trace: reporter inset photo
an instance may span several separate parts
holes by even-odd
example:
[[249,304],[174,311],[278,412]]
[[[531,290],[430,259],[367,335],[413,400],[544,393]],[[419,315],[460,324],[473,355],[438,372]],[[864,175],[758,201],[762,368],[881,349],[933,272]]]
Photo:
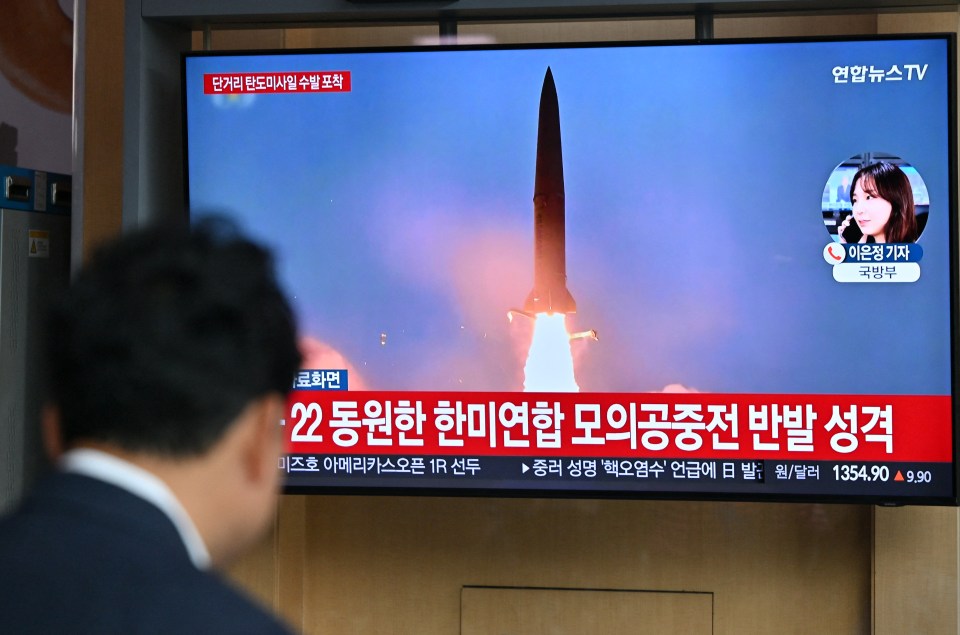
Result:
[[822,214],[825,225],[834,240],[841,243],[911,243],[918,240],[926,223],[929,207],[929,196],[922,178],[914,167],[898,157],[878,152],[854,156],[838,165],[831,174],[825,186],[822,197]]

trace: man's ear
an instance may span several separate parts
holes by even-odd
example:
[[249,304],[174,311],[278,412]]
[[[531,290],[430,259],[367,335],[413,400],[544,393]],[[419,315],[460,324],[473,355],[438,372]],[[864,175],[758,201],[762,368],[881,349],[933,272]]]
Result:
[[51,404],[43,405],[40,416],[41,432],[43,446],[47,457],[51,463],[56,463],[64,452],[64,445],[62,433],[60,412],[58,407]]
[[259,398],[251,404],[248,413],[251,419],[248,423],[250,427],[246,440],[245,461],[248,476],[252,482],[259,482],[266,478],[274,479],[277,468],[277,461],[282,449],[282,434],[280,423],[285,405],[285,399],[278,394],[270,394]]

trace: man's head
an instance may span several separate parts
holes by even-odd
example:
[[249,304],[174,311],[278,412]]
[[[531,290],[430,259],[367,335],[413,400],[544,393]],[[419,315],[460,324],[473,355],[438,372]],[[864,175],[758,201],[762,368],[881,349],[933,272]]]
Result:
[[272,393],[287,394],[299,363],[293,314],[275,280],[271,257],[264,249],[240,237],[230,224],[210,222],[193,229],[164,227],[133,233],[98,250],[51,313],[49,330],[52,400],[59,411],[63,443],[68,447],[80,441],[106,442],[128,450],[179,457],[202,454],[218,440],[236,416],[251,400]]
[[[58,423],[60,444],[66,448],[91,445],[163,470],[194,465],[193,477],[203,478],[197,468],[217,460],[223,479],[245,480],[247,467],[260,470],[255,463],[276,469],[282,398],[289,389],[300,361],[292,312],[276,281],[269,252],[240,236],[233,226],[223,221],[208,221],[193,227],[159,227],[131,233],[98,250],[51,312],[48,327],[51,404]],[[187,504],[201,493],[176,491],[180,470],[162,475]],[[254,457],[256,443],[271,448]],[[218,483],[196,483],[213,493]],[[270,479],[276,484],[276,474],[265,474]]]

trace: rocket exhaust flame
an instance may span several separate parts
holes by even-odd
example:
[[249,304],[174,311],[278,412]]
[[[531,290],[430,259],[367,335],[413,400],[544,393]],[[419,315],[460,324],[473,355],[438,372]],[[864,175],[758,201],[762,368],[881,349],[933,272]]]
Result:
[[536,318],[531,346],[524,370],[524,392],[579,392],[579,387],[575,379],[570,339],[565,323],[565,316],[561,314],[540,314]]
[[525,368],[524,390],[530,392],[576,392],[580,389],[575,379],[571,346],[572,339],[587,338],[597,339],[596,331],[591,330],[570,334],[566,325],[566,315],[576,313],[576,302],[567,288],[565,253],[565,198],[558,99],[552,71],[547,68],[540,96],[534,199],[534,285],[521,310],[513,309],[507,314],[511,322],[515,313],[534,320],[534,331]]

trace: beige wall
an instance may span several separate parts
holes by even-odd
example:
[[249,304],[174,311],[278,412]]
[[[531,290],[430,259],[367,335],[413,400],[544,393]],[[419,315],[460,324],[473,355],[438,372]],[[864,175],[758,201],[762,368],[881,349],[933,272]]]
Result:
[[[565,630],[555,631],[557,617],[571,606],[599,613],[585,622],[596,632],[711,632],[717,635],[748,633],[958,633],[958,510],[923,508],[876,509],[866,506],[834,505],[467,498],[287,496],[282,499],[273,533],[230,574],[307,633],[485,633],[521,625],[525,632],[584,632],[583,627],[563,620]],[[84,244],[119,230],[120,94],[114,82],[122,62],[122,2],[88,3],[84,193]],[[958,31],[958,13],[954,12],[722,18],[715,22],[716,37]],[[693,20],[680,18],[664,20],[460,26],[463,37],[494,33],[501,42],[563,40],[692,38]],[[403,28],[303,29],[211,33],[214,48],[404,44],[433,30],[412,26]]]

